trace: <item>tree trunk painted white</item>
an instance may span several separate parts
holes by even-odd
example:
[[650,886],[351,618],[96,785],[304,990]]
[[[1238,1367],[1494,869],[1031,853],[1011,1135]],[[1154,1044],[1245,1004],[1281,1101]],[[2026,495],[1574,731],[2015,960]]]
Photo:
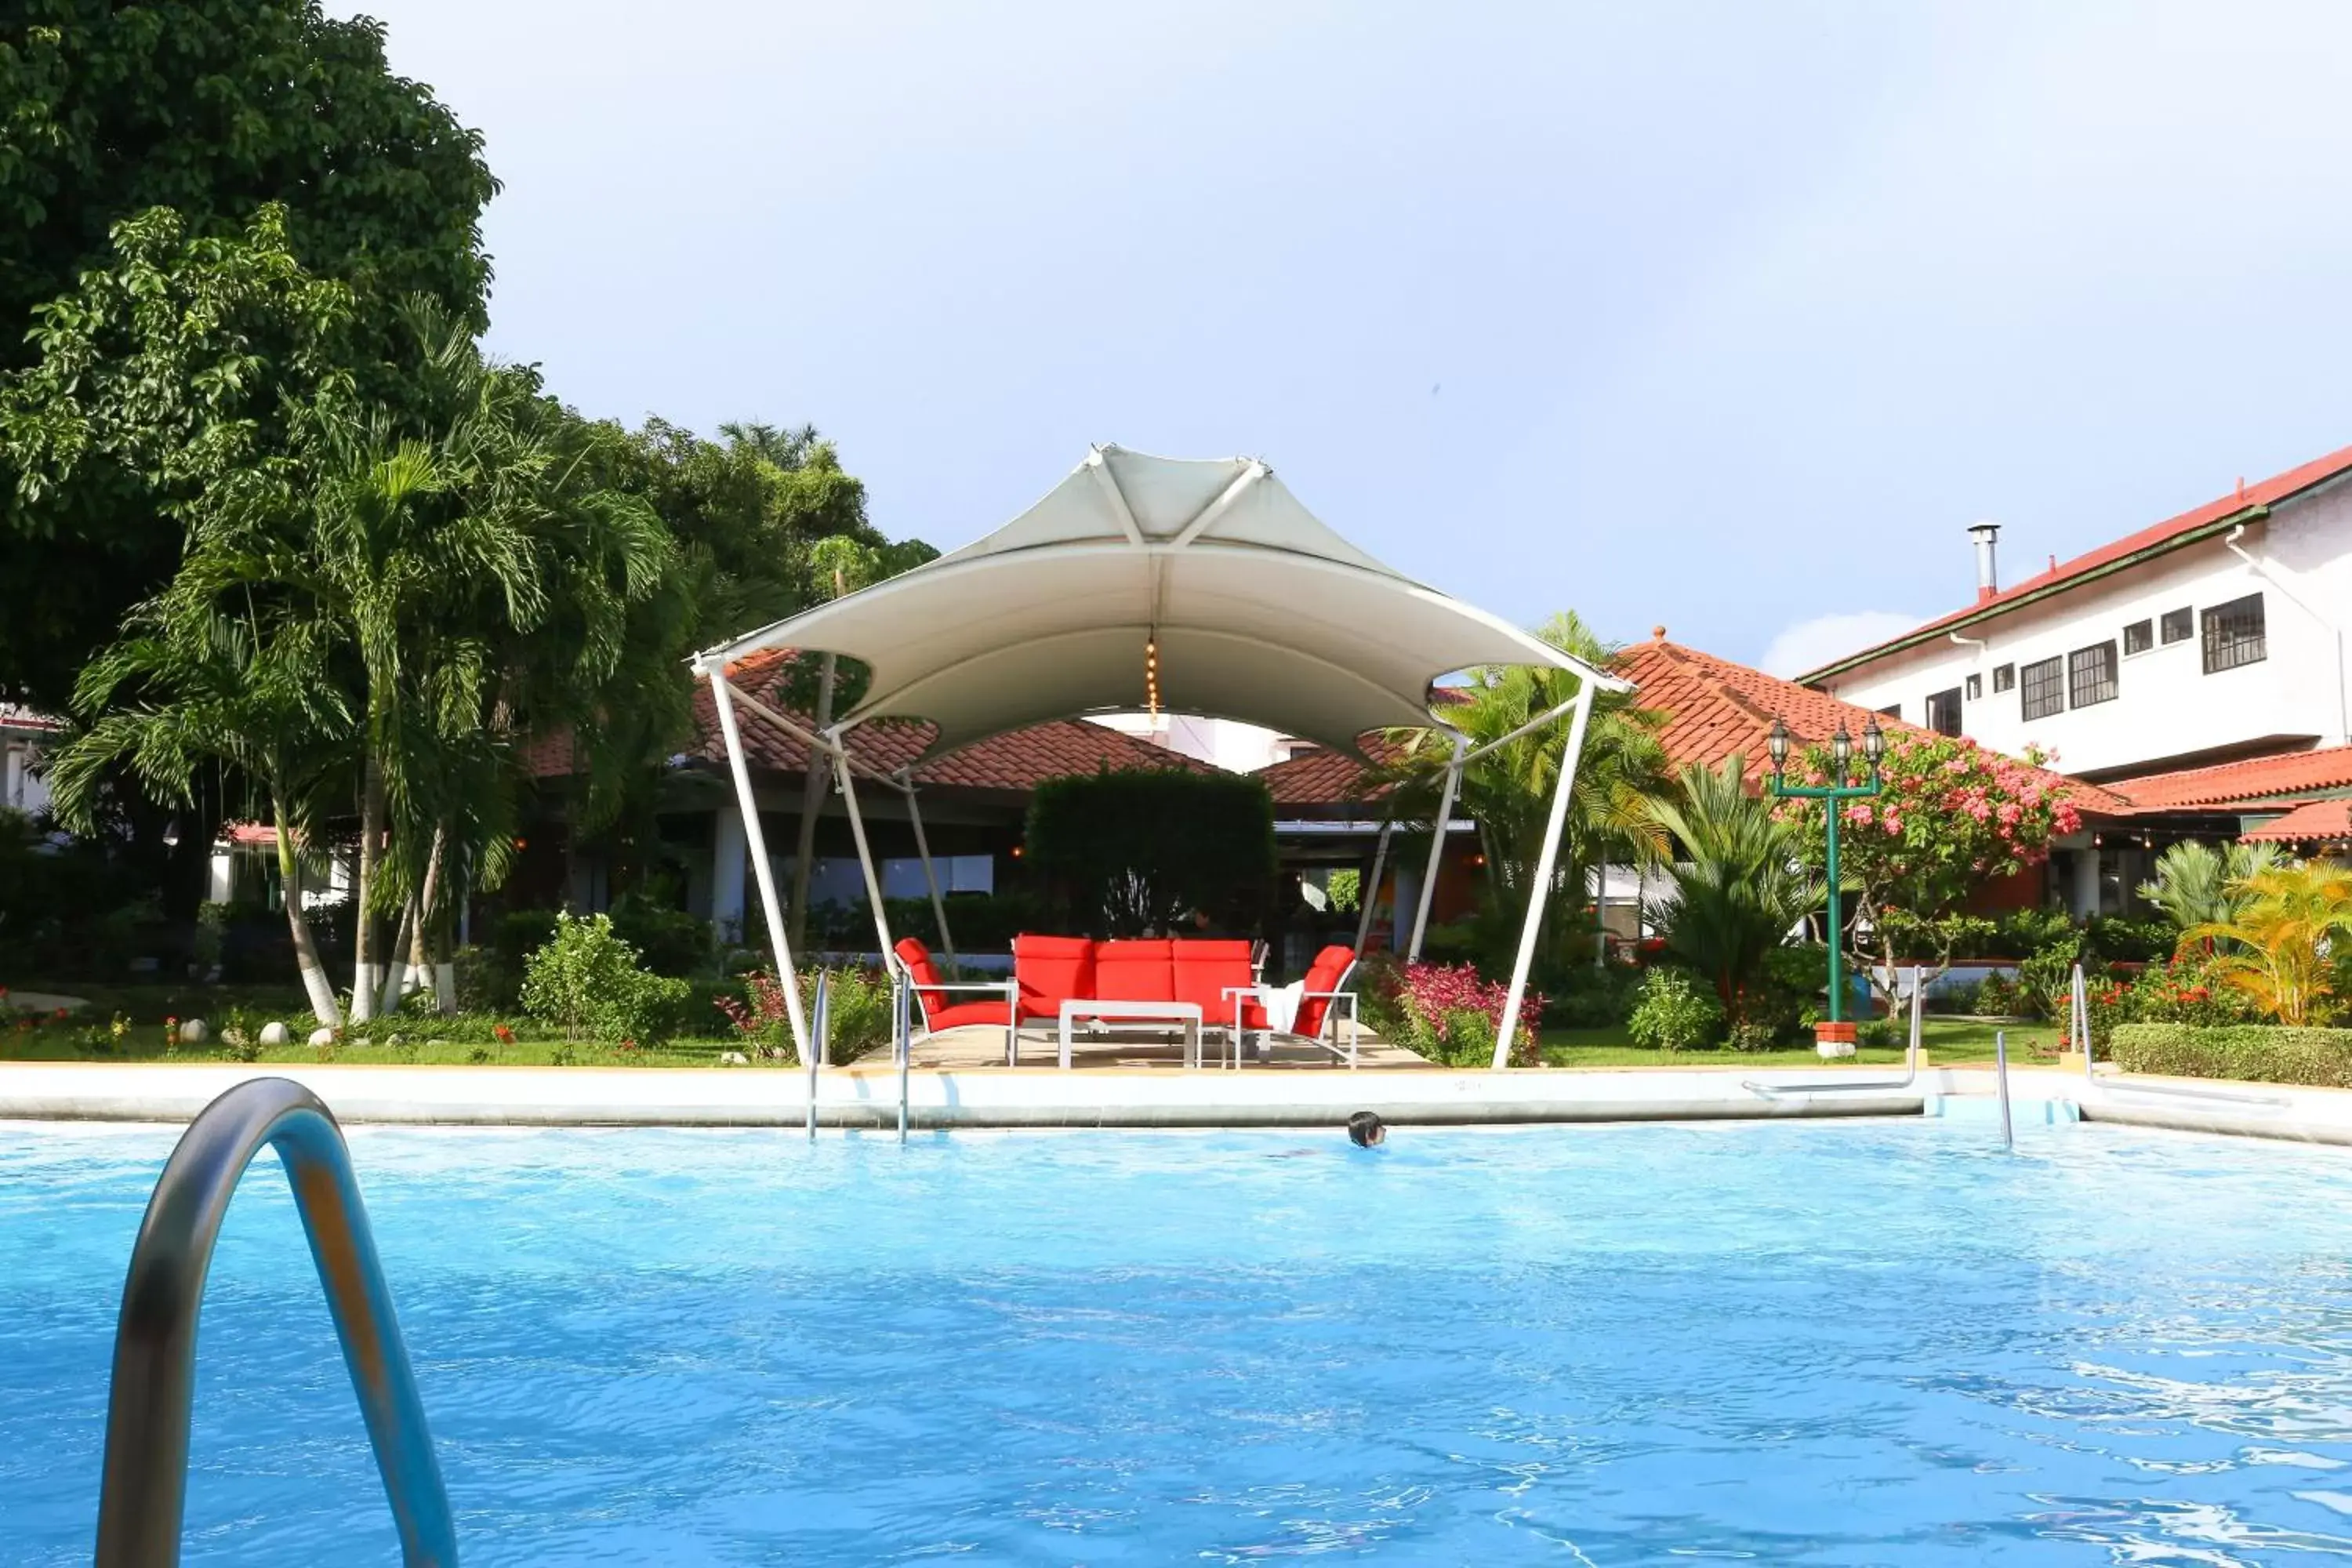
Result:
[[272,800],[285,908],[304,989],[318,1022],[331,1028],[342,1022],[335,994],[303,912],[300,868],[282,801]]
[[363,1023],[373,1016],[382,983],[373,916],[370,907],[380,860],[384,812],[383,784],[379,766],[372,754],[366,763],[361,806],[361,826],[355,891],[354,956],[352,1021]]

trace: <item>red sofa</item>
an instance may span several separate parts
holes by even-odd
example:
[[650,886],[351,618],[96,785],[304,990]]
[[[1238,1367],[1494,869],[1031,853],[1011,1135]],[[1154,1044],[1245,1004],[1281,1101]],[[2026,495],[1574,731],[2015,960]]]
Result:
[[[1237,1034],[1269,1028],[1265,1011],[1255,1000],[1234,995],[1255,983],[1250,942],[1237,940],[1178,938],[1097,941],[1086,938],[1022,934],[1013,939],[1014,980],[959,986],[943,983],[926,946],[915,938],[901,939],[894,948],[914,987],[927,1033],[971,1024],[1006,1027],[1009,1061],[1017,1061],[1017,1026],[1034,1021],[1055,1022],[1064,1000],[1162,1001],[1196,1005],[1205,1026],[1230,1026]],[[1335,999],[1356,958],[1352,949],[1334,943],[1318,953],[1307,973],[1301,1003],[1290,1033],[1319,1041]],[[961,990],[990,993],[987,1000],[953,1002],[950,994]]]

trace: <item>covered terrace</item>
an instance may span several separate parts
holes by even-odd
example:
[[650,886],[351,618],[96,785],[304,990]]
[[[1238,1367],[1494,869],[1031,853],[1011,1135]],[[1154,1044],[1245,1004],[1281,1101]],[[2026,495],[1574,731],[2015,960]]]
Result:
[[[875,766],[853,742],[860,727],[889,718],[930,725],[922,762],[1044,721],[1120,712],[1167,711],[1253,722],[1353,753],[1362,734],[1399,726],[1452,733],[1454,752],[1432,844],[1442,847],[1462,765],[1475,753],[1431,706],[1435,681],[1474,665],[1542,665],[1577,676],[1575,695],[1496,745],[1567,722],[1563,760],[1533,885],[1550,883],[1593,697],[1627,685],[1496,617],[1405,577],[1344,539],[1304,508],[1265,463],[1254,458],[1171,459],[1098,446],[1040,501],[992,532],[926,565],[701,653],[692,663],[717,707],[778,974],[795,973],[747,763],[740,714],[749,713],[833,754],[875,921],[877,944],[898,984],[902,1041],[912,1026],[906,963],[897,952],[860,805],[860,791],[888,790],[906,804],[920,840],[919,792],[903,758],[894,773]],[[730,677],[745,661],[784,648],[859,661],[870,673],[863,698],[822,732],[745,693]],[[1533,899],[1526,915],[1495,1058],[1500,1068],[1522,1005],[1543,900]],[[793,984],[785,985],[790,1021],[802,1062],[811,1060],[811,1028]],[[954,938],[934,900],[951,968]],[[1023,1010],[1016,1029],[1041,1021]]]

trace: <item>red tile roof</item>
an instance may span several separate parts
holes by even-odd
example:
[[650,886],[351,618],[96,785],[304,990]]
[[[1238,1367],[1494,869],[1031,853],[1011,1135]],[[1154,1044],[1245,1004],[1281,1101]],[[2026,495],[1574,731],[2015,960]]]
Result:
[[2251,842],[2298,843],[2352,838],[2352,800],[2339,798],[2308,802],[2298,805],[2273,821],[2242,834],[2242,839]]
[[[922,784],[989,790],[1024,791],[1051,777],[1104,768],[1172,768],[1215,771],[1195,759],[1101,725],[1079,721],[1061,721],[993,736],[915,767],[913,777]],[[929,724],[879,720],[851,731],[848,749],[856,760],[881,772],[895,773],[922,755],[936,731]],[[797,738],[739,703],[736,711],[747,756],[758,769],[790,774],[804,773],[808,748]],[[729,667],[730,683],[739,690],[807,724],[811,716],[782,702],[774,689],[792,656],[787,650],[757,655]],[[693,700],[697,736],[689,753],[724,766],[726,754],[712,693],[707,682],[696,681]],[[569,773],[572,764],[569,737],[558,736],[533,742],[527,753],[538,777]]]
[[2004,613],[2146,553],[2184,544],[2255,510],[2272,506],[2352,469],[2352,446],[2251,486],[2241,483],[2236,491],[2067,561],[1912,630],[1836,660],[1800,678],[1807,683],[1824,679],[1885,653],[1964,625]]
[[[1775,717],[1784,721],[1798,747],[1827,741],[1842,723],[1857,737],[1873,712],[1815,689],[1665,640],[1662,634],[1621,650],[1614,669],[1635,682],[1634,701],[1660,718],[1659,738],[1673,765],[1718,765],[1735,754],[1745,756],[1745,778],[1759,789],[1770,766],[1765,740]],[[1361,797],[1340,793],[1359,772],[1353,760],[1319,749],[1262,771],[1280,805],[1335,804]],[[2095,816],[2127,816],[2130,803],[2097,786],[2049,773],[2050,784],[2065,788],[2076,807]],[[1924,733],[1920,727],[1882,716],[1878,721],[1889,732]],[[1367,736],[1368,752],[1378,737]]]
[[[1622,650],[1615,668],[1636,683],[1636,701],[1663,718],[1661,739],[1675,765],[1717,765],[1734,754],[1743,755],[1748,783],[1759,789],[1770,766],[1766,739],[1774,718],[1783,721],[1798,746],[1826,742],[1842,724],[1853,735],[1874,716],[1888,733],[1927,733],[1922,728],[1839,700],[1817,689],[1665,640],[1662,634]],[[2096,815],[2124,815],[2129,803],[2096,786],[2048,772],[2049,784],[2063,787],[2077,808]]]
[[2231,763],[2111,782],[2106,788],[2143,810],[2215,808],[2264,801],[2277,802],[2321,790],[2352,787],[2352,746],[2338,746],[2247,759]]
[[[1307,747],[1294,752],[1290,758],[1258,770],[1257,776],[1266,784],[1276,806],[1332,805],[1377,800],[1387,792],[1386,784],[1367,785],[1364,762],[1355,756],[1320,747]],[[1391,760],[1400,751],[1374,731],[1359,739],[1366,756],[1380,763]]]

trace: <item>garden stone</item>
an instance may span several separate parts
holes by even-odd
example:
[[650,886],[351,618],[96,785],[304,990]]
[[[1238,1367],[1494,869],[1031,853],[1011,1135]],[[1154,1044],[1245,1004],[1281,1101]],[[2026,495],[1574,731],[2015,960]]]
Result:
[[179,1027],[180,1043],[185,1046],[201,1045],[208,1037],[208,1027],[202,1018],[191,1018],[183,1021]]
[[282,1046],[288,1043],[290,1034],[283,1022],[273,1021],[264,1025],[259,1033],[259,1043],[266,1047]]
[[314,1047],[331,1046],[334,1043],[334,1030],[327,1026],[320,1026],[313,1031],[309,1037],[308,1043]]
[[749,1058],[742,1053],[738,1051],[728,1051],[720,1054],[718,1058],[720,1066],[750,1066]]

